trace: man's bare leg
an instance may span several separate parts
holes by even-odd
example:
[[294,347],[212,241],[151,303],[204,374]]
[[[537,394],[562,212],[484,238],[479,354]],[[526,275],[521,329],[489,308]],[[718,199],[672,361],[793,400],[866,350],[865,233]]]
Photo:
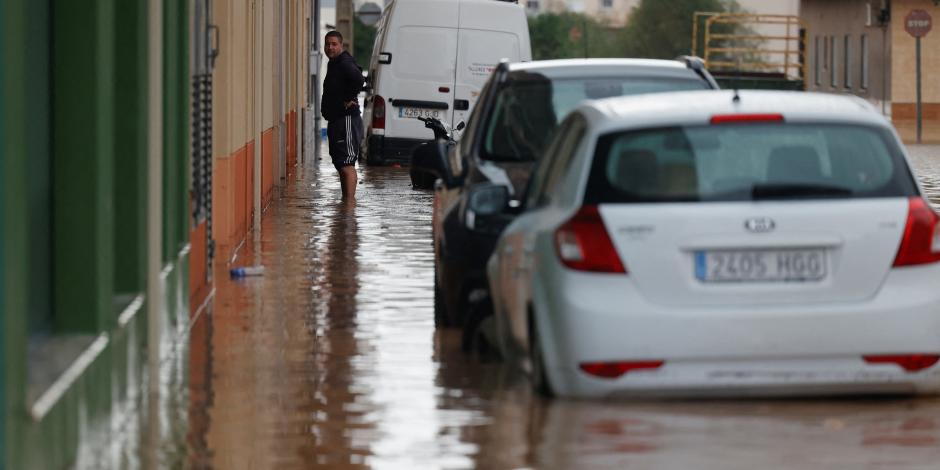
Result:
[[354,199],[355,197],[357,182],[357,174],[354,166],[345,166],[340,169],[340,176],[343,199]]
[[342,168],[337,168],[339,180],[341,187],[341,194],[342,194],[344,198],[347,191],[346,188],[346,179],[344,178],[344,174]]

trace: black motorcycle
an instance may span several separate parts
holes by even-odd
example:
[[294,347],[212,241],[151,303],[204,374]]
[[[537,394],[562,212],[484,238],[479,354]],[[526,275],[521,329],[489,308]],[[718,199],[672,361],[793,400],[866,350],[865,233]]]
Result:
[[416,168],[415,162],[427,158],[433,158],[439,152],[447,153],[451,147],[456,146],[456,141],[454,135],[454,131],[461,131],[464,127],[464,123],[460,122],[453,130],[448,129],[444,123],[435,118],[430,118],[419,117],[418,119],[425,123],[425,127],[431,129],[434,135],[434,139],[420,145],[412,152],[412,161],[409,172],[413,188],[418,189],[432,189],[436,178],[433,174]]

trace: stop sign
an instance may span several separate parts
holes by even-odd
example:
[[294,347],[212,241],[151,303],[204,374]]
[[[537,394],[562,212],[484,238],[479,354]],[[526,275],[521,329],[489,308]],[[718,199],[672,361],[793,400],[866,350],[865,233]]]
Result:
[[909,11],[904,20],[904,26],[906,31],[913,37],[924,37],[931,31],[932,25],[932,19],[929,13],[923,10],[917,9]]

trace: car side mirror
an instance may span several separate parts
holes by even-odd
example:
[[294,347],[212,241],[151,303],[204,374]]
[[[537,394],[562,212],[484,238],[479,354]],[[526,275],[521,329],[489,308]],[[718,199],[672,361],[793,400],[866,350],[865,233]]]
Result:
[[453,144],[444,140],[436,139],[421,145],[413,152],[412,159],[412,165],[413,169],[431,174],[440,179],[448,189],[456,187],[461,185],[463,181],[462,175],[455,175],[447,155],[449,149]]
[[468,189],[466,205],[463,215],[465,224],[468,229],[484,233],[499,234],[512,218],[509,209],[511,200],[508,187],[504,185],[491,183],[479,183]]

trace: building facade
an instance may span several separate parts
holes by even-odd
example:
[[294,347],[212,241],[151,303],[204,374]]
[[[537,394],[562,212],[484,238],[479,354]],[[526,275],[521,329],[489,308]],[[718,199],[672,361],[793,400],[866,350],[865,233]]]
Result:
[[[940,2],[932,0],[801,0],[801,16],[808,32],[809,74],[808,89],[816,91],[850,93],[866,98],[889,116],[907,141],[913,138],[911,132],[916,113],[916,39],[905,30],[904,18],[913,10],[922,10],[931,15],[934,21],[940,20]],[[940,31],[934,30],[921,39],[921,53],[922,69],[921,85],[924,127],[935,133],[940,132],[940,80],[933,76],[932,72],[940,69]]]
[[808,67],[807,90],[840,93],[851,93],[862,97],[879,107],[886,114],[890,114],[892,77],[890,71],[890,62],[892,38],[889,3],[880,1],[838,0],[803,0],[801,7],[801,19],[807,31],[806,40]]

